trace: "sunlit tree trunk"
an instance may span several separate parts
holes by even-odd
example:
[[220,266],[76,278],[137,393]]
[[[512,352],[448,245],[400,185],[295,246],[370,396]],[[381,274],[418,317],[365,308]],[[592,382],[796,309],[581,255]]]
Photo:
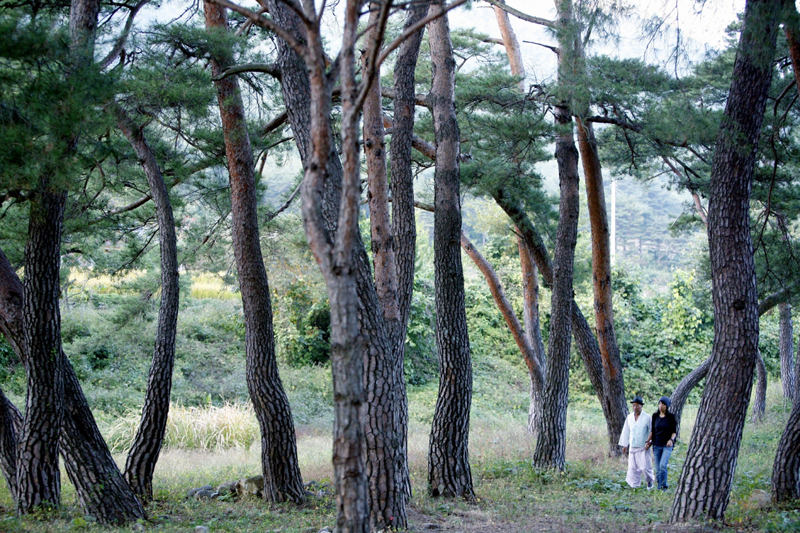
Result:
[[[472,392],[472,370],[466,319],[463,273],[459,240],[461,224],[459,149],[460,139],[455,107],[455,65],[447,15],[428,23],[433,79],[429,98],[434,124],[436,147],[434,238],[435,290],[436,310],[436,335],[440,366],[439,388],[430,437],[428,465],[428,490],[431,495],[475,499],[468,453],[469,414]],[[431,5],[431,12],[443,9],[443,4],[439,2]]]
[[592,240],[592,267],[594,303],[595,327],[603,364],[604,390],[604,401],[608,406],[606,410],[611,416],[607,419],[609,442],[609,452],[613,455],[621,453],[617,443],[625,422],[628,412],[625,394],[623,372],[614,326],[613,299],[611,280],[611,248],[601,166],[592,123],[584,123],[579,117],[577,123],[579,146],[584,173]]
[[[247,130],[244,108],[236,77],[231,76],[215,82],[218,97],[230,177],[233,244],[242,296],[246,330],[247,384],[261,430],[261,458],[264,481],[264,499],[279,502],[289,500],[299,503],[306,499],[298,462],[294,427],[289,403],[278,373],[275,350],[270,293],[268,281],[260,246],[254,162]],[[206,26],[211,30],[227,32],[227,19],[224,8],[205,2]],[[212,74],[217,77],[225,67],[233,64],[233,59],[227,51],[225,56],[212,59]]]
[[715,317],[715,332],[709,372],[696,423],[672,506],[671,522],[679,522],[700,516],[721,519],[727,507],[752,385],[753,372],[758,350],[758,307],[753,249],[750,235],[749,202],[756,151],[771,77],[778,23],[783,2],[779,0],[749,0],[746,5],[741,36],[729,95],[716,145],[712,167],[708,221],[708,234]]

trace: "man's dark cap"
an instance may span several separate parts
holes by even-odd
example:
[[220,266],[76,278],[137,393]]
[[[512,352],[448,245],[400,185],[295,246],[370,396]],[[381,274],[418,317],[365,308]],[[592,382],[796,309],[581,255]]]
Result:
[[631,401],[631,403],[637,403],[643,406],[644,404],[643,398],[641,396],[637,395]]

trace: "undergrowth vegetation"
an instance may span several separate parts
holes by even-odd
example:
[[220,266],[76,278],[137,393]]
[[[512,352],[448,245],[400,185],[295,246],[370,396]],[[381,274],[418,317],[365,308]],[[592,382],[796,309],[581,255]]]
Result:
[[[260,473],[259,429],[248,399],[244,363],[244,324],[241,302],[231,280],[224,275],[182,273],[182,294],[168,431],[154,481],[156,500],[150,505],[147,531],[184,532],[198,525],[229,532],[273,531],[314,533],[334,522],[331,456],[332,395],[325,332],[327,303],[317,279],[299,276],[279,282],[292,288],[292,293],[276,292],[274,302],[277,358],[297,431],[299,460],[310,495],[306,506],[270,505],[257,500],[201,501],[185,498],[188,489],[231,481]],[[525,431],[529,399],[529,376],[480,277],[467,270],[467,296],[474,379],[470,441],[470,457],[478,500],[472,503],[429,498],[426,492],[428,435],[438,389],[432,285],[423,281],[430,266],[419,261],[405,363],[409,403],[409,456],[414,493],[409,520],[418,530],[430,524],[466,532],[670,530],[666,524],[674,488],[665,494],[631,490],[625,483],[625,462],[606,457],[606,427],[601,408],[576,353],[571,364],[566,472],[536,471],[530,464],[535,442]],[[64,348],[83,385],[101,429],[122,465],[139,421],[157,323],[158,302],[157,277],[142,273],[119,280],[91,280],[78,277],[68,284],[62,312]],[[695,272],[676,272],[667,293],[647,294],[634,275],[621,271],[615,277],[615,306],[628,394],[643,393],[648,413],[662,394],[670,394],[678,379],[709,353],[713,335],[707,286]],[[768,370],[770,384],[766,419],[746,426],[726,523],[713,527],[781,531],[800,530],[800,514],[796,508],[762,508],[758,491],[768,491],[773,458],[789,410],[780,397],[776,312],[762,318],[761,346]],[[130,531],[98,526],[80,513],[74,490],[64,477],[64,506],[54,512],[16,519],[8,491],[0,487],[0,531]],[[0,342],[0,378],[4,391],[18,406],[24,406],[25,376],[9,347]],[[683,437],[670,462],[670,482],[674,485],[683,463],[702,385],[693,395],[684,413]],[[511,266],[502,270],[508,297],[518,309],[521,304],[518,274]],[[543,333],[547,335],[549,297],[544,290],[542,304]]]

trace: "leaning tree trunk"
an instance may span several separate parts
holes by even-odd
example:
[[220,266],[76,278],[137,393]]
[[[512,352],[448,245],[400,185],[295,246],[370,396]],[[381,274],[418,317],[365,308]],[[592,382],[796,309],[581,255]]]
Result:
[[546,379],[541,420],[539,426],[539,435],[534,453],[533,462],[537,467],[563,470],[565,466],[566,434],[566,420],[568,396],[570,345],[572,326],[573,286],[573,266],[578,224],[579,200],[578,152],[575,146],[572,128],[572,115],[567,107],[560,105],[555,108],[556,123],[559,129],[556,145],[556,158],[558,163],[560,190],[559,219],[554,256],[550,331]]
[[612,415],[607,419],[609,439],[609,454],[614,455],[621,453],[617,443],[625,422],[628,412],[625,394],[623,372],[614,326],[613,311],[613,298],[611,280],[611,248],[601,166],[595,137],[592,124],[577,119],[579,145],[585,178],[587,202],[590,220],[592,243],[592,266],[594,301],[595,326],[603,364],[604,388],[604,400],[608,407],[605,411]]
[[721,519],[727,506],[752,387],[753,370],[758,354],[758,305],[753,250],[750,233],[749,204],[756,149],[772,74],[772,65],[778,25],[783,2],[779,0],[749,0],[746,6],[739,48],[736,58],[730,92],[717,141],[712,167],[708,221],[708,234],[715,316],[715,333],[709,372],[696,423],[672,506],[671,522],[679,522],[701,516]]
[[[577,350],[581,357],[590,380],[603,410],[606,421],[610,420],[613,415],[607,411],[609,405],[604,400],[604,390],[602,362],[599,347],[593,331],[574,299],[571,306],[572,328],[572,333],[576,343]],[[492,194],[496,202],[506,213],[516,225],[535,262],[538,269],[547,285],[553,287],[553,266],[541,237],[530,219],[515,200],[504,189],[496,189]]]
[[788,302],[779,304],[779,315],[780,331],[779,342],[782,386],[784,399],[791,402],[794,397],[797,377],[794,372],[793,333],[793,326],[791,312],[792,308]]
[[677,426],[677,436],[680,436],[680,427],[682,412],[689,394],[706,376],[710,367],[712,359],[709,357],[695,369],[684,377],[674,390],[670,398],[671,400],[670,410],[676,418]]
[[533,404],[534,394],[534,388],[537,397],[541,397],[544,385],[544,372],[535,350],[515,313],[502,288],[499,278],[493,268],[468,239],[462,231],[461,236],[461,245],[466,254],[470,257],[481,272],[483,274],[498,309],[501,313],[518,347],[523,354],[523,358],[529,370],[531,385],[531,401]]
[[153,499],[152,479],[165,436],[170,403],[179,299],[179,279],[177,255],[177,240],[172,208],[167,189],[158,163],[144,136],[143,128],[138,126],[129,118],[121,107],[116,107],[117,124],[134,149],[145,172],[156,209],[159,231],[162,290],[156,339],[140,424],[126,461],[125,477],[132,491],[147,502]]
[[[276,359],[269,285],[260,246],[257,206],[258,202],[254,171],[254,164],[243,105],[236,77],[232,76],[215,81],[226,149],[231,190],[232,237],[243,304],[246,339],[246,373],[248,388],[261,431],[261,458],[264,481],[264,499],[275,502],[290,500],[299,503],[306,500],[298,461],[294,426],[288,400],[279,377]],[[227,32],[227,18],[224,8],[205,2],[206,27],[212,31]],[[216,78],[228,66],[233,65],[233,57],[227,49],[222,56],[211,60],[212,73]]]
[[763,418],[765,413],[766,403],[767,375],[764,361],[759,351],[757,352],[756,367],[756,386],[755,395],[753,400],[752,413],[752,422],[760,422]]
[[[106,524],[119,524],[145,517],[144,509],[127,484],[100,433],[74,371],[67,358],[62,355],[64,363],[64,414],[59,444],[66,471],[76,490],[79,502],[85,514],[96,517],[99,522]],[[0,251],[0,329],[24,364],[28,358],[24,346],[22,328],[22,300],[23,286],[4,254]]]
[[[460,137],[455,108],[455,65],[447,15],[443,15],[428,24],[433,76],[429,98],[434,124],[436,143],[434,246],[436,320],[436,335],[440,364],[439,390],[430,435],[428,466],[428,491],[433,496],[459,497],[475,499],[468,453],[469,420],[472,391],[472,370],[465,307],[464,282],[459,241],[461,225],[459,150]],[[431,5],[431,13],[444,9],[441,1]]]
[[[538,277],[534,260],[525,240],[518,234],[517,239],[522,277],[523,309],[523,318],[524,332],[533,350],[533,355],[541,368],[542,379],[545,373],[546,365],[546,354],[542,338],[539,314],[539,288]],[[537,434],[542,407],[543,384],[539,385],[538,376],[531,370],[531,366],[527,365],[529,369],[530,385],[530,397],[527,430],[528,434],[533,436]]]

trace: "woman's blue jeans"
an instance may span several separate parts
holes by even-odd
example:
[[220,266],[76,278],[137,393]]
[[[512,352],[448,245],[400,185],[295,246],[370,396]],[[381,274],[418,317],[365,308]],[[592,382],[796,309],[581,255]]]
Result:
[[659,489],[667,490],[667,467],[669,459],[673,450],[673,447],[661,446],[657,446],[653,445],[654,467],[656,471],[656,477]]

